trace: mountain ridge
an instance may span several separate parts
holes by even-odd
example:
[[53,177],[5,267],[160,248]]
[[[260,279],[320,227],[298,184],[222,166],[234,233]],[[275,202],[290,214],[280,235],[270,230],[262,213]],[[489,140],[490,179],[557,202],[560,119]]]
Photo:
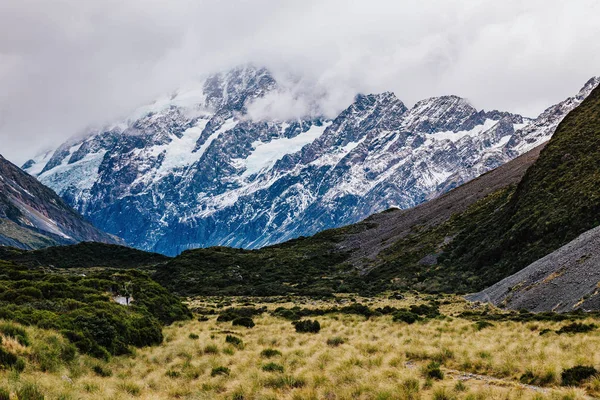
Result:
[[[441,194],[532,149],[551,136],[554,123],[587,94],[583,91],[544,120],[532,120],[506,112],[477,110],[467,101],[457,96],[443,96],[422,100],[409,110],[392,92],[357,96],[352,104],[332,120],[318,117],[288,121],[253,121],[245,117],[246,106],[267,93],[282,89],[267,70],[247,66],[210,77],[202,86],[175,94],[135,114],[130,121],[93,133],[85,139],[63,145],[48,159],[28,162],[25,169],[38,173],[39,179],[57,191],[71,205],[105,230],[123,238],[134,247],[174,255],[190,248],[220,245],[256,248],[356,222],[390,207],[409,208]],[[536,128],[526,134],[519,133],[532,124]],[[525,140],[534,135],[537,139],[530,143]]]

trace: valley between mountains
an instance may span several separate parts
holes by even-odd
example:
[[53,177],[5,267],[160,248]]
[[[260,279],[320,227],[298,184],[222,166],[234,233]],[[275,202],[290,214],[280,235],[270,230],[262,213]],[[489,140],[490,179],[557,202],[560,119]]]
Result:
[[281,89],[266,69],[243,67],[207,79],[197,90],[180,91],[114,126],[98,130],[18,167],[0,157],[0,399],[500,399],[590,399],[600,395],[599,321],[600,137],[600,88],[595,77],[577,95],[551,107],[535,119],[498,111],[478,111],[463,98],[448,96],[425,100],[409,109],[391,93],[360,96],[335,119],[316,117],[294,121],[253,121],[246,115],[253,100]]

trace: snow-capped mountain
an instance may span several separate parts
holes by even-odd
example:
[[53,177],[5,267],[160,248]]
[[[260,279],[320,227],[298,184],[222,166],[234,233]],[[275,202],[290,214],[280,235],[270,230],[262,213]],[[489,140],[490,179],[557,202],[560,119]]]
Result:
[[361,95],[334,119],[318,117],[284,121],[250,119],[247,112],[248,105],[269,93],[283,90],[266,69],[245,66],[211,77],[199,86],[187,88],[141,109],[125,121],[68,142],[53,152],[28,162],[23,168],[57,191],[63,198],[104,230],[122,237],[133,246],[172,255],[190,248],[220,245],[254,248],[358,221],[373,213],[392,207],[408,208],[448,190],[504,163],[550,137],[559,121],[589,93],[588,86],[597,85],[598,79],[589,82],[579,95],[551,108],[534,121],[508,112],[476,110],[467,100],[452,95],[422,100],[409,110],[393,93]]

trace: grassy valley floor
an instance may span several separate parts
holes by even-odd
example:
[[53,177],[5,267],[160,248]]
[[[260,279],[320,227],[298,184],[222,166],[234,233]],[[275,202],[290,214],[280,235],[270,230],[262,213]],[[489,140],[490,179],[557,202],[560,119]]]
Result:
[[[577,314],[564,320],[556,317],[504,312],[481,305],[473,305],[453,296],[431,298],[412,294],[400,299],[386,297],[368,298],[339,297],[331,300],[314,300],[306,298],[194,298],[188,302],[196,317],[191,321],[177,322],[163,329],[165,340],[161,345],[136,349],[132,355],[111,357],[108,361],[81,355],[62,359],[59,352],[65,339],[55,332],[26,326],[26,344],[0,323],[1,347],[25,361],[24,370],[13,366],[0,370],[0,399],[269,399],[583,399],[600,394],[600,378],[592,376],[578,381],[586,372],[580,369],[565,377],[565,371],[576,366],[600,367],[600,331],[595,329],[596,318]],[[320,326],[319,333],[297,333],[292,321],[300,316],[304,320],[317,320]],[[256,325],[251,328],[233,324],[250,324],[248,318]],[[412,315],[419,319],[410,324]],[[424,308],[409,307],[421,304]]]

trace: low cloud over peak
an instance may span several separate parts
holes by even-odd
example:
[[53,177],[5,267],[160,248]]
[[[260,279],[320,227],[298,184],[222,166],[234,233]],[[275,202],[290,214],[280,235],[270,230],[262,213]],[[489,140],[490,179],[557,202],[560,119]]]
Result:
[[158,0],[102,1],[44,0],[6,0],[0,7],[0,85],[4,94],[0,97],[0,153],[19,163],[43,148],[55,145],[91,125],[109,122],[160,96],[206,74],[249,62],[269,68],[279,81],[289,81],[290,91],[273,93],[249,108],[251,116],[286,118],[305,111],[332,114],[348,106],[356,93],[393,92],[408,105],[427,97],[454,93],[467,98],[478,108],[507,110],[534,116],[547,106],[575,93],[590,76],[600,74],[600,26],[596,20],[600,7],[594,0],[566,2],[552,0],[475,2],[463,0],[350,2],[339,0],[308,0],[303,2],[178,0],[166,3]]

